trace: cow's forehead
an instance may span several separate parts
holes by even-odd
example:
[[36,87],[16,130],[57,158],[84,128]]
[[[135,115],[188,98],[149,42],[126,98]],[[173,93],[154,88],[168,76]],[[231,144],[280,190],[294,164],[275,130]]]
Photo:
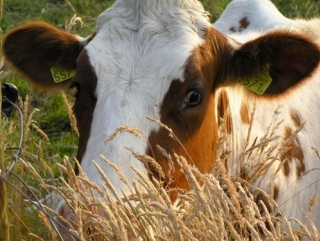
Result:
[[104,91],[105,87],[110,87],[111,83],[115,81],[120,90],[131,86],[132,89],[138,85],[143,85],[148,88],[153,87],[157,87],[175,79],[183,80],[183,74],[185,62],[190,55],[192,51],[199,43],[201,39],[194,39],[187,44],[183,45],[185,37],[180,35],[177,39],[166,40],[165,34],[159,34],[153,37],[158,40],[149,39],[143,42],[138,41],[136,33],[131,33],[124,39],[114,39],[110,40],[105,34],[98,34],[97,36],[87,48],[90,63],[93,67],[98,80],[97,96],[99,97],[99,91]]
[[[109,8],[99,15],[96,26],[98,31],[108,22],[115,26],[117,26],[121,29],[128,28],[132,30],[137,30],[140,26],[144,24],[144,21],[149,21],[156,20],[159,25],[166,26],[168,22],[172,27],[175,23],[171,20],[178,19],[184,21],[192,18],[193,25],[197,25],[199,29],[203,29],[203,27],[207,25],[207,21],[209,14],[204,9],[200,2],[193,0],[164,0],[160,1],[138,0],[117,0],[113,6]],[[188,24],[186,21],[184,24]]]
[[[151,95],[156,96],[156,93],[163,97],[172,80],[177,79],[183,80],[184,67],[186,61],[196,46],[199,46],[203,41],[204,30],[211,26],[204,11],[200,12],[187,9],[175,8],[165,9],[161,11],[150,11],[136,10],[136,5],[129,6],[121,2],[100,15],[97,22],[97,34],[86,48],[89,56],[90,62],[93,66],[98,79],[97,94],[98,98],[105,90],[107,85],[109,87],[112,81],[116,81],[119,88],[125,88],[130,87],[133,92],[135,87],[143,86],[143,88],[148,88],[149,92],[156,91]],[[146,16],[145,12],[151,13]]]

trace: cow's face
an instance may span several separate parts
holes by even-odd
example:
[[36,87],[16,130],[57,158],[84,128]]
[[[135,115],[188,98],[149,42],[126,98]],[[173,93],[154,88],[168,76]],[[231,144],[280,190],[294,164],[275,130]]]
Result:
[[[194,32],[195,25],[189,18],[178,23],[174,19],[169,23],[154,25],[151,33],[149,28],[150,20],[146,21],[145,27],[142,23],[138,31],[124,31],[122,36],[109,34],[116,31],[115,26],[104,23],[99,29],[97,34],[84,49],[77,61],[77,73],[70,84],[78,89],[74,109],[78,121],[80,133],[80,140],[78,158],[82,160],[82,167],[87,173],[96,171],[92,166],[92,160],[99,161],[102,154],[120,167],[126,177],[131,180],[135,174],[130,166],[134,166],[145,172],[146,165],[154,172],[154,167],[138,160],[132,155],[132,151],[141,154],[146,153],[160,161],[164,169],[167,169],[167,160],[159,152],[155,145],[161,145],[172,157],[174,150],[177,154],[190,155],[190,159],[202,157],[213,160],[213,148],[217,133],[213,133],[207,142],[202,140],[202,145],[209,146],[208,151],[201,153],[199,148],[188,148],[184,151],[181,145],[199,142],[202,136],[207,135],[209,127],[215,123],[214,102],[211,93],[213,82],[208,80],[216,77],[216,63],[209,68],[209,62],[214,61],[212,49],[199,47],[204,41],[206,33],[202,31]],[[118,129],[126,125],[139,130],[143,137],[138,137],[124,130],[112,139],[108,140]],[[170,138],[167,131],[149,118],[160,120],[171,128],[177,137],[177,140]],[[111,169],[106,171],[110,179],[116,180],[119,176]],[[209,28],[210,24],[204,16],[197,25]],[[206,166],[205,171],[212,167],[212,162]],[[226,42],[225,38],[220,34],[221,42]],[[220,56],[218,47],[215,54]],[[204,71],[211,76],[204,76]]]
[[[218,120],[217,107],[221,108],[220,99],[216,94],[220,87],[237,85],[238,80],[245,80],[263,74],[273,79],[265,94],[269,98],[279,95],[311,74],[319,60],[319,49],[308,40],[298,35],[281,32],[274,32],[253,40],[241,46],[224,36],[212,27],[203,11],[198,11],[199,5],[194,9],[179,9],[175,12],[162,10],[158,13],[151,11],[149,16],[143,9],[140,17],[139,11],[119,8],[119,4],[101,15],[98,21],[97,33],[91,39],[81,40],[70,34],[41,23],[29,24],[12,31],[6,38],[4,45],[4,52],[8,60],[35,85],[43,89],[75,88],[77,90],[74,108],[80,133],[78,157],[83,169],[91,180],[99,184],[101,180],[91,160],[98,163],[118,190],[124,187],[117,173],[102,161],[100,155],[104,156],[117,165],[128,180],[132,181],[136,175],[131,166],[144,172],[158,176],[154,166],[140,161],[131,153],[148,154],[155,158],[165,172],[167,184],[172,187],[187,188],[188,185],[174,160],[175,169],[171,173],[167,158],[159,151],[158,144],[174,159],[174,152],[185,157],[203,172],[210,171],[214,163],[216,142],[218,137]],[[76,75],[72,78],[55,84],[49,68],[57,64],[61,70],[76,69]],[[159,120],[173,130],[176,138],[172,138],[167,130],[148,118]],[[125,126],[139,130],[139,135],[132,134]]]

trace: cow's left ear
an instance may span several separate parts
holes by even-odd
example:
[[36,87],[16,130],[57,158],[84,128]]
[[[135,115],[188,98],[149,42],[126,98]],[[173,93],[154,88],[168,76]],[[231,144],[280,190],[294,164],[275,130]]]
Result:
[[320,52],[318,46],[310,40],[301,35],[282,31],[274,31],[274,32],[266,34],[256,39],[243,44],[240,48],[236,50],[231,58],[229,73],[234,80],[258,94],[275,95],[282,93],[301,82],[307,77],[312,75],[319,63],[320,57]]

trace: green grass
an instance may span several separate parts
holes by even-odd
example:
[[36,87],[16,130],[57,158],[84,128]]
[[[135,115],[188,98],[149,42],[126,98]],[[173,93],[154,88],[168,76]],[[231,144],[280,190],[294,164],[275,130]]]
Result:
[[291,0],[293,1],[287,0],[277,0],[272,2],[274,2],[274,3],[278,8],[286,17],[293,18],[304,18],[308,19],[310,18],[319,16],[320,11],[320,2],[316,0]]
[[[24,112],[26,116],[25,121],[28,133],[23,144],[24,152],[24,160],[30,162],[41,176],[48,178],[55,178],[62,172],[56,165],[58,163],[63,163],[63,158],[65,154],[73,158],[76,154],[77,142],[77,136],[71,129],[67,112],[63,99],[60,93],[51,94],[38,92],[31,89],[17,74],[12,73],[7,66],[4,72],[0,77],[2,82],[10,82],[17,85],[20,91],[21,97],[25,104]],[[50,0],[10,0],[4,2],[3,18],[1,22],[1,29],[4,34],[14,27],[29,21],[38,20],[43,20],[63,29],[74,14],[82,18],[84,23],[83,27],[77,26],[71,31],[85,37],[94,31],[95,20],[102,11],[111,5],[113,1],[89,0],[62,0],[58,1]],[[17,193],[9,188],[9,199],[10,231],[12,235],[12,240],[36,240],[27,233],[34,233],[47,240],[47,232],[36,212],[26,209],[22,197]],[[292,18],[299,17],[306,18],[310,18],[319,14],[320,2],[317,0],[308,1],[302,0],[277,0],[273,1],[282,13],[286,16]],[[19,128],[18,115],[16,111],[5,130],[4,141],[6,146],[16,146],[19,138]],[[226,6],[231,1],[223,0],[203,0],[204,7],[212,14],[212,21],[216,20]],[[20,164],[16,166],[15,171],[17,173],[33,187],[38,182],[30,172],[24,165]],[[13,153],[6,151],[6,164],[9,164]],[[26,191],[21,184],[15,183],[21,190]],[[44,189],[37,187],[37,192],[42,193]],[[34,126],[38,126],[46,135],[41,132]],[[36,107],[40,110],[35,113],[33,112]],[[19,106],[24,107],[21,101]],[[9,180],[14,181],[12,177]],[[72,96],[70,100],[72,103]]]
[[82,17],[84,24],[83,28],[75,28],[74,31],[81,35],[88,35],[92,32],[95,25],[95,20],[102,10],[105,9],[111,5],[113,1],[103,0],[105,1],[93,0],[86,1],[76,0],[67,1],[63,0],[59,1],[51,0],[11,0],[9,1],[5,1],[4,8],[4,16],[2,24],[3,32],[6,32],[13,27],[31,20],[43,20],[56,26],[63,29],[68,23],[73,14]]

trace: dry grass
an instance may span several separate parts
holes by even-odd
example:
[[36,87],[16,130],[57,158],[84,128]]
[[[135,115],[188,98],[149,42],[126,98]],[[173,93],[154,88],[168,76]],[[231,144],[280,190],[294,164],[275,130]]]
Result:
[[[226,155],[220,153],[223,158],[217,159],[214,170],[209,174],[202,174],[195,167],[188,165],[184,157],[178,157],[178,161],[190,184],[192,191],[180,194],[178,202],[172,203],[166,191],[157,180],[151,180],[139,171],[135,170],[139,178],[131,184],[121,173],[120,169],[103,157],[105,163],[116,170],[125,184],[131,187],[132,191],[130,195],[116,192],[114,188],[100,167],[95,163],[96,169],[105,183],[103,187],[99,187],[90,181],[80,167],[80,173],[77,177],[73,170],[73,166],[68,157],[64,157],[64,164],[57,164],[63,176],[68,177],[68,181],[61,177],[59,181],[46,180],[38,172],[43,169],[52,174],[51,167],[40,157],[26,151],[25,156],[34,156],[41,164],[41,168],[35,166],[31,163],[20,160],[19,170],[25,170],[18,175],[24,176],[28,172],[27,179],[32,181],[38,195],[42,196],[46,193],[53,191],[60,194],[65,200],[74,216],[75,221],[69,221],[59,217],[81,240],[299,240],[299,236],[305,236],[312,240],[318,240],[320,236],[317,230],[308,230],[303,224],[299,223],[302,231],[292,230],[290,222],[277,211],[277,204],[262,190],[253,187],[251,183],[264,173],[269,166],[255,166],[252,175],[244,180],[239,177],[229,177],[225,165]],[[58,240],[57,236],[45,215],[32,209],[18,193],[14,204],[9,203],[10,210],[15,212],[16,221],[27,230],[29,240]],[[249,146],[242,156],[243,160],[248,157],[252,161],[260,156],[262,150],[267,157],[276,147],[272,145],[274,129],[282,123],[276,123],[259,143]],[[45,232],[36,233],[29,227],[30,223],[24,220],[27,211],[27,215],[38,213],[38,220]],[[24,120],[26,132],[32,125],[32,115],[35,111],[28,111],[29,115]],[[221,136],[217,150],[221,150],[227,138],[224,132]],[[134,135],[138,135],[139,131],[125,127],[114,132],[124,131],[130,132]],[[149,157],[139,154],[139,161],[150,162]],[[24,205],[18,209],[14,208],[18,198]],[[53,215],[60,216],[48,207],[48,212]],[[22,184],[16,184],[20,190],[25,190]],[[270,207],[277,212],[269,213]],[[23,103],[25,111],[28,103]],[[45,149],[45,145],[38,148]],[[256,197],[261,197],[258,201]]]
[[[63,185],[59,188],[46,186],[46,188],[58,191],[66,200],[75,217],[75,222],[70,222],[69,227],[83,240],[213,240],[298,240],[299,235],[307,236],[312,240],[319,238],[319,232],[310,230],[303,233],[292,230],[290,224],[286,218],[279,215],[275,216],[268,211],[269,206],[277,208],[277,204],[262,190],[252,188],[250,184],[240,178],[231,178],[226,175],[224,162],[219,160],[212,174],[202,174],[195,168],[187,164],[184,158],[180,157],[179,162],[193,190],[179,196],[179,201],[173,205],[166,192],[156,180],[150,181],[148,177],[136,170],[139,178],[132,183],[133,189],[130,196],[123,193],[117,193],[100,167],[96,164],[97,170],[105,182],[104,188],[99,188],[88,180],[85,174],[81,172],[78,178],[74,175],[72,166],[66,157],[67,167],[61,167],[69,178],[69,182],[63,181]],[[264,200],[256,201],[254,197],[258,195],[264,196]],[[43,222],[47,223],[46,219],[42,214]],[[122,177],[123,183],[129,183]],[[53,238],[55,233],[51,233]],[[200,185],[199,181],[204,184]]]

